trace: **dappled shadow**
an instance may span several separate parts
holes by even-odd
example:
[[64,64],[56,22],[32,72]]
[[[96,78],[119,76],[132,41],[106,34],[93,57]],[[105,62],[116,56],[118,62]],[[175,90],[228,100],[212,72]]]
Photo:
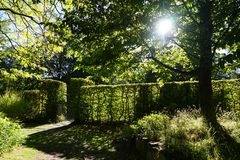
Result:
[[110,126],[102,125],[99,126],[95,125],[75,125],[72,124],[65,126],[44,131],[35,133],[30,135],[29,136],[26,141],[26,145],[29,147],[35,148],[49,154],[56,155],[59,157],[68,159],[72,158],[77,159],[116,159],[116,153],[115,148],[113,145],[114,133],[118,132],[118,128]]

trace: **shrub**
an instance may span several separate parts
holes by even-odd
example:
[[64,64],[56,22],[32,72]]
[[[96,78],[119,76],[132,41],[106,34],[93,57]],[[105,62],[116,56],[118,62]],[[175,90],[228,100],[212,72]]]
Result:
[[44,79],[46,80],[41,80],[40,83],[39,87],[40,91],[47,95],[46,104],[46,119],[51,122],[56,122],[61,121],[65,119],[66,110],[67,92],[67,87],[65,83],[60,81],[48,79]]
[[138,120],[136,125],[131,125],[131,129],[132,127],[135,131],[136,130],[137,135],[141,136],[142,137],[146,137],[152,140],[157,140],[162,139],[160,140],[165,140],[166,132],[167,128],[169,125],[170,119],[167,115],[163,114],[149,114],[151,115],[144,116],[142,119]]
[[183,82],[172,82],[166,83],[161,87],[160,91],[160,95],[157,100],[160,108],[167,108],[167,109],[170,113],[174,113],[179,109],[181,109],[194,106],[198,106],[198,84],[195,80],[194,82],[187,81]]
[[24,142],[24,137],[22,133],[21,132],[21,126],[16,123],[11,122],[8,118],[6,118],[0,111],[0,154],[10,149],[15,146],[20,144]]

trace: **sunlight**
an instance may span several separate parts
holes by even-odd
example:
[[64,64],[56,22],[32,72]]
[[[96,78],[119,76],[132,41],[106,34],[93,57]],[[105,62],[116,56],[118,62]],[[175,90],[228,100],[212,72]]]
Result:
[[158,21],[156,25],[156,31],[159,35],[164,36],[170,32],[172,31],[173,27],[173,23],[171,19],[162,19]]

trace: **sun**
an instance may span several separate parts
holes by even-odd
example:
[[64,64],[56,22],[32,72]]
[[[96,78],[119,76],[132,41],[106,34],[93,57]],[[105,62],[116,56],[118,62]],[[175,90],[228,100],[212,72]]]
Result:
[[157,22],[156,26],[156,30],[157,34],[162,35],[160,36],[164,36],[169,33],[173,30],[173,23],[171,19],[169,17],[168,19],[166,18],[164,19],[162,19]]

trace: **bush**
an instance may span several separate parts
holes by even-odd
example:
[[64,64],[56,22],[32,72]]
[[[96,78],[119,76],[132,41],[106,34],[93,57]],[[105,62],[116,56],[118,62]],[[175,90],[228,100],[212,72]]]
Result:
[[15,77],[10,75],[9,76],[5,76],[4,78],[4,76],[0,78],[0,95],[5,94],[3,93],[7,91],[8,90],[13,90],[17,91],[26,90],[30,90],[34,88],[34,86],[36,86],[38,82],[37,77],[33,77],[29,78],[19,76]]
[[12,122],[7,118],[0,112],[0,154],[10,149],[15,146],[20,144],[24,142],[24,137],[22,133],[21,134],[21,129],[20,125],[17,124]]
[[131,125],[131,129],[132,127],[135,131],[136,129],[136,134],[142,137],[146,137],[152,140],[157,140],[162,139],[160,140],[165,140],[167,127],[169,126],[170,119],[167,115],[163,114],[151,114],[147,116],[144,116],[142,119],[138,120],[136,125]]
[[30,90],[28,91],[17,92],[9,91],[4,94],[5,95],[0,96],[0,111],[4,112],[7,116],[12,118],[16,120],[19,120],[24,122],[31,121],[36,121],[41,119],[45,114],[45,96],[38,90]]
[[40,83],[39,87],[40,91],[46,95],[47,96],[46,103],[46,119],[51,122],[57,122],[61,121],[65,119],[66,111],[67,91],[67,87],[65,83],[60,81],[48,79],[44,79],[46,80],[41,80]]

